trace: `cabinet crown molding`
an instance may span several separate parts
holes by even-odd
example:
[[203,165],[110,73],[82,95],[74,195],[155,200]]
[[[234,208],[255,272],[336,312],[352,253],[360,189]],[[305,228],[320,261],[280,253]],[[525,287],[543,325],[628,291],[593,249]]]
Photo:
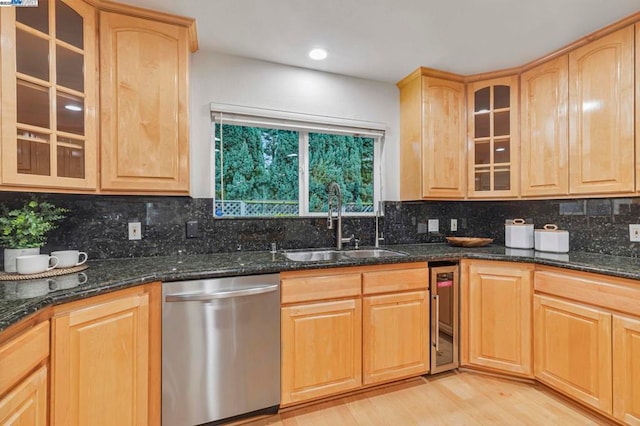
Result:
[[557,57],[561,56],[584,45],[614,32],[623,28],[640,22],[640,11],[586,35],[565,46],[539,58],[533,60],[522,65],[510,68],[469,75],[462,75],[430,68],[426,67],[420,67],[404,78],[396,84],[398,88],[402,88],[415,78],[421,75],[450,79],[467,83],[507,76],[520,74],[525,71]]
[[158,22],[162,22],[180,26],[187,28],[189,39],[189,46],[191,53],[196,52],[199,48],[196,27],[196,22],[194,18],[186,17],[167,13],[138,7],[107,0],[84,0],[95,7],[100,11],[111,12],[142,18],[151,19]]

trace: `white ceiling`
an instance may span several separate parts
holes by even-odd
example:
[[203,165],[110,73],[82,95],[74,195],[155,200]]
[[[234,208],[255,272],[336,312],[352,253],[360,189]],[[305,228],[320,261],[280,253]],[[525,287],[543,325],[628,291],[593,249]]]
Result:
[[[471,74],[518,66],[543,56],[593,31],[640,10],[640,0],[314,0],[120,0],[125,3],[196,18],[200,50],[213,51],[364,78],[395,83],[420,65],[463,74]],[[316,46],[325,47],[330,54],[326,60],[317,62],[307,58],[307,51]]]

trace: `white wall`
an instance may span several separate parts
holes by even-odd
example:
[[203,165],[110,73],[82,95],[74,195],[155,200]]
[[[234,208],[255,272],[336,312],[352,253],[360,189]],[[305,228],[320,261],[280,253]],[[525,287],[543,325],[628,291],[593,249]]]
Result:
[[382,163],[382,200],[395,200],[399,199],[399,147],[399,95],[396,86],[392,84],[360,79],[223,54],[199,51],[191,56],[190,88],[191,196],[198,198],[212,197],[211,134],[209,104],[213,102],[310,114],[381,123],[387,126]]

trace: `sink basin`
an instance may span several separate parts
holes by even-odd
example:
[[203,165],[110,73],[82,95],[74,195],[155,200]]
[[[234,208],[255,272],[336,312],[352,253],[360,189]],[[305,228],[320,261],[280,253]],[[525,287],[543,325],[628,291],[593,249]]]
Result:
[[289,260],[301,262],[316,261],[331,261],[352,258],[373,258],[399,256],[406,256],[406,254],[384,249],[372,249],[352,250],[340,251],[329,249],[323,249],[319,250],[308,250],[284,252],[283,255]]
[[310,250],[308,251],[301,251],[285,252],[283,253],[286,258],[293,261],[325,261],[345,259],[344,253],[339,251],[333,250]]
[[352,258],[371,258],[386,257],[403,256],[407,255],[404,253],[398,252],[385,249],[364,249],[360,250],[349,250],[344,252],[345,255]]

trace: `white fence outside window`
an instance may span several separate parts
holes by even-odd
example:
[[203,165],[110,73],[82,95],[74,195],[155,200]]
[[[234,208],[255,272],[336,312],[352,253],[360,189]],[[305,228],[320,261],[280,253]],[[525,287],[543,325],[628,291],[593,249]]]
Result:
[[[214,212],[216,217],[240,217],[281,216],[298,216],[299,210],[297,201],[258,200],[256,201],[230,200],[223,201],[215,201]],[[373,204],[364,204],[360,206],[354,203],[348,203],[343,205],[343,212],[347,213],[351,212],[368,213],[374,211]]]

